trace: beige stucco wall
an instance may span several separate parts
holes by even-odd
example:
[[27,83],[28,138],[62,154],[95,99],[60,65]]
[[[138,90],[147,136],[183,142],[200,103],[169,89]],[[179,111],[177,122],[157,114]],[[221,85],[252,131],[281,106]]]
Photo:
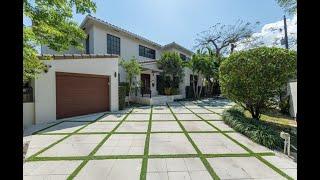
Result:
[[[123,34],[101,25],[95,25],[92,27],[93,31],[93,36],[94,44],[93,42],[94,49],[93,53],[98,54],[107,54],[107,34],[110,34],[116,36],[120,38],[120,54],[121,58],[125,60],[129,60],[134,57],[139,61],[148,61],[156,60],[154,59],[147,58],[145,57],[139,56],[139,45],[141,45],[155,50],[156,52],[156,59],[158,59],[162,56],[161,55],[160,48],[136,39],[134,39]],[[120,79],[121,83],[126,81],[126,74],[122,67],[119,67]]]
[[47,73],[43,73],[39,78],[35,80],[35,119],[37,124],[56,120],[56,79],[55,72],[59,72],[80,73],[86,74],[105,75],[110,76],[110,111],[118,111],[118,76],[114,78],[114,73],[118,73],[118,58],[98,58],[96,59],[86,59],[64,60],[60,60],[44,61],[45,64],[51,65],[51,67]]
[[34,120],[35,109],[34,108],[34,103],[32,102],[26,102],[24,103],[23,104],[23,126],[24,128],[29,126],[33,124]]

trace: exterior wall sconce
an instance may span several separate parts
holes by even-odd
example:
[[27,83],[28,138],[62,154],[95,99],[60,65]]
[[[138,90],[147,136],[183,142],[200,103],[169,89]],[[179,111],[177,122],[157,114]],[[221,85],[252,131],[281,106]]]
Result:
[[45,67],[44,72],[47,73],[52,66],[50,65],[45,65]]
[[114,72],[114,76],[116,79],[117,75],[117,72]]

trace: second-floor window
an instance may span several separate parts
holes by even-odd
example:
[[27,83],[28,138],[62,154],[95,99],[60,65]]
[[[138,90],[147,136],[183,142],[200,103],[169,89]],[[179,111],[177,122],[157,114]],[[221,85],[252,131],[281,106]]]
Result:
[[139,56],[147,57],[148,58],[155,59],[155,50],[151,49],[141,45],[139,45]]
[[110,54],[115,54],[120,55],[120,38],[109,34],[107,34],[107,53]]
[[89,49],[89,35],[87,35],[86,42],[86,54],[90,54]]
[[188,60],[187,59],[186,55],[180,53],[180,58],[184,61]]

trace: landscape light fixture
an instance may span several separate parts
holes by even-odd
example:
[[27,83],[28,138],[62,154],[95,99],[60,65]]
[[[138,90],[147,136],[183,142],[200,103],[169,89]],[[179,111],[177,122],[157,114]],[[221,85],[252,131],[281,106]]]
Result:
[[290,134],[282,131],[280,134],[280,137],[285,140],[284,145],[284,153],[285,155],[287,151],[288,156],[290,156]]

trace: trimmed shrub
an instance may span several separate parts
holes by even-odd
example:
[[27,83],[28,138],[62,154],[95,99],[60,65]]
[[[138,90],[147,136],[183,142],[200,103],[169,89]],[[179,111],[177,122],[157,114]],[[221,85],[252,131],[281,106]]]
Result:
[[239,104],[251,113],[252,117],[256,119],[260,119],[260,114],[262,110],[272,106],[277,105],[276,97],[279,95],[279,89],[286,85],[289,79],[296,77],[296,52],[287,50],[286,49],[273,47],[272,48],[266,47],[261,47],[252,49],[245,51],[236,52],[230,55],[227,59],[223,61],[219,69],[219,78],[222,94],[229,99]]
[[127,87],[125,86],[121,86],[119,85],[118,87],[119,91],[118,89],[119,103],[119,110],[121,110],[125,108],[126,104],[125,105],[125,100],[127,89]]
[[246,136],[255,142],[265,146],[271,149],[281,149],[283,146],[283,139],[281,139],[279,132],[270,126],[259,121],[256,121],[249,118],[246,118],[241,109],[236,108],[232,108],[225,111],[224,112],[222,116],[225,123],[234,129],[238,132]]

